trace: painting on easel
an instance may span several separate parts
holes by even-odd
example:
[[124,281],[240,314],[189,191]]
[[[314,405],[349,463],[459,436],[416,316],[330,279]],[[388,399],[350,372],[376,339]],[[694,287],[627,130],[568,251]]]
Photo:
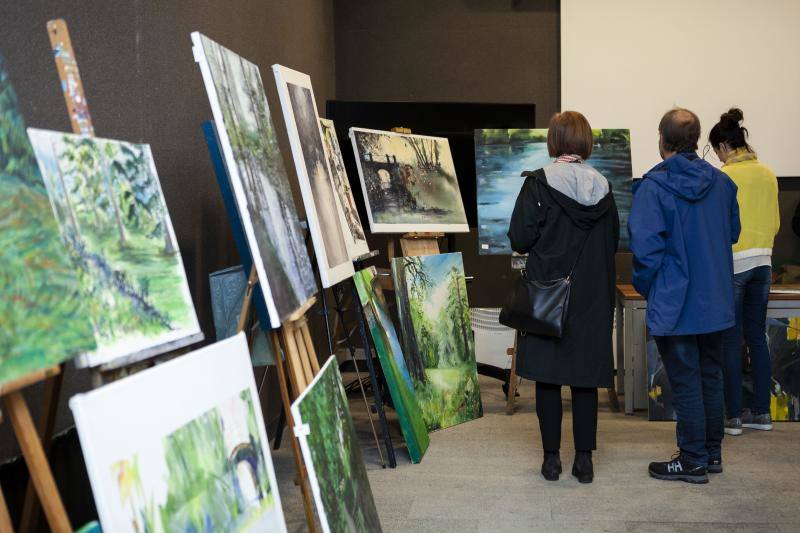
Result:
[[69,358],[94,349],[95,341],[88,313],[89,305],[83,298],[68,254],[64,247],[41,174],[21,116],[17,107],[17,99],[2,57],[0,57],[0,319],[3,323],[0,329],[0,384],[19,378],[32,372],[52,366]]
[[331,356],[311,383],[292,405],[292,413],[310,480],[319,517],[325,532],[381,532],[381,527],[354,424],[350,414],[349,406],[336,362],[336,356]]
[[244,333],[141,372],[88,393],[76,395],[70,402],[75,419],[99,516],[104,530],[118,532],[174,531],[286,531],[275,474]]
[[378,233],[433,232],[468,232],[468,224],[448,140],[444,138],[356,128],[350,128],[350,134],[369,217],[371,232]]
[[393,259],[392,266],[406,362],[426,425],[430,431],[448,427],[481,417],[483,413],[475,359],[474,342],[461,253],[451,253],[416,257],[401,257]]
[[79,279],[81,295],[88,306],[97,348],[77,361],[84,366],[128,364],[196,340],[200,331],[182,261],[149,146],[30,128],[28,131],[63,239]]
[[217,132],[240,216],[267,307],[271,326],[275,328],[313,297],[317,288],[295,206],[258,66],[195,31],[191,37],[210,103]]

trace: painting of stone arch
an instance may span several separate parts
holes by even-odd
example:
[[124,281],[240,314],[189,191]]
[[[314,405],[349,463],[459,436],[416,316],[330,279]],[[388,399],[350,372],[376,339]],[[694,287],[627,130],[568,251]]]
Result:
[[448,140],[444,138],[356,128],[350,128],[350,135],[369,217],[370,228],[373,233],[430,232],[468,232],[468,224]]

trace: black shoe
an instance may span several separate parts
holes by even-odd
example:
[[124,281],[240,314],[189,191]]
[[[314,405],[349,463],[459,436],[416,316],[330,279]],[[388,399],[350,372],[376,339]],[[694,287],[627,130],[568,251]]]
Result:
[[545,452],[541,472],[544,478],[549,481],[557,481],[562,471],[562,467],[559,452]]
[[707,472],[711,474],[718,474],[723,472],[722,462],[721,458],[716,458],[714,459],[710,459],[707,469]]
[[580,483],[592,483],[593,479],[593,468],[591,451],[576,451],[575,460],[572,469],[572,475],[576,477]]
[[680,452],[677,452],[670,461],[664,462],[652,462],[649,466],[649,473],[651,477],[661,480],[676,480],[691,483],[701,484],[708,483],[707,471],[706,467],[692,464],[681,458]]

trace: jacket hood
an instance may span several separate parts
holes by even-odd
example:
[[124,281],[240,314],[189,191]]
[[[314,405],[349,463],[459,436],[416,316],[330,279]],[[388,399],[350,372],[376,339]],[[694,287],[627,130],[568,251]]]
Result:
[[599,202],[609,191],[609,184],[606,178],[592,166],[584,163],[560,163],[556,162],[543,168],[548,185],[583,205],[590,206]]
[[[682,153],[671,156],[660,163],[644,175],[644,179],[651,179],[661,187],[676,196],[692,202],[698,201],[706,196],[714,183],[714,167],[710,164],[693,153]],[[636,180],[633,185],[633,192],[635,193],[642,180]]]
[[[544,204],[558,205],[563,211],[579,228],[586,230],[591,228],[608,212],[611,207],[613,200],[610,184],[606,181],[606,193],[594,203],[590,205],[584,205],[551,185],[548,180],[541,179],[537,180],[540,191],[539,197]],[[533,173],[524,172],[522,176],[532,175]]]

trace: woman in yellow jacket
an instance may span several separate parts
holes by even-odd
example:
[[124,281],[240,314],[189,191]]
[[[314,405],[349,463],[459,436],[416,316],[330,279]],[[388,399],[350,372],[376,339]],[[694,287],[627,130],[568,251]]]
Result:
[[[766,335],[766,315],[771,279],[771,257],[774,240],[779,228],[778,186],[775,174],[758,160],[756,154],[747,142],[748,132],[742,125],[743,115],[741,109],[733,108],[721,115],[720,120],[709,133],[709,143],[723,163],[722,169],[736,184],[742,230],[738,243],[733,246],[736,325],[725,333],[723,363],[725,387],[726,413],[725,433],[739,436],[744,428],[772,430],[772,422],[770,414],[771,364]],[[742,409],[742,336],[746,341],[752,366],[753,386],[753,400],[751,409]]]

